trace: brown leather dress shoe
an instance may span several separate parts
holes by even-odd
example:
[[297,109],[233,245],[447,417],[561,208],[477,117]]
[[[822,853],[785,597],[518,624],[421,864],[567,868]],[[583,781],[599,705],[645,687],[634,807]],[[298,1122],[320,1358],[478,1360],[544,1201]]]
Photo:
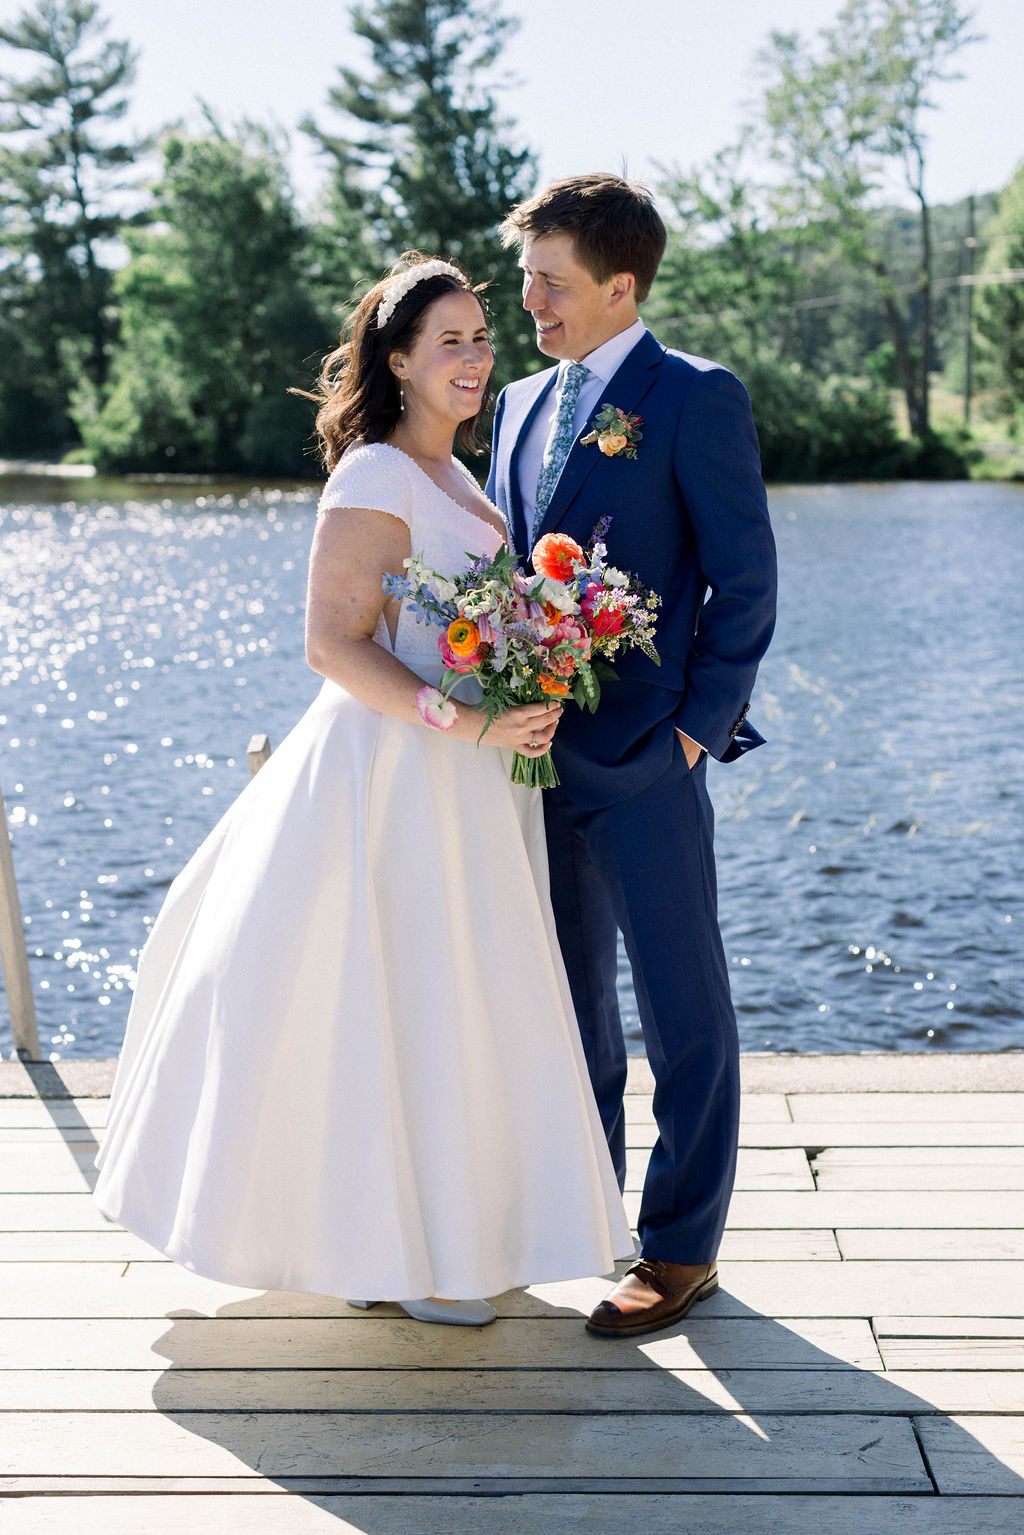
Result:
[[641,1256],[628,1269],[608,1298],[598,1305],[586,1323],[587,1332],[606,1337],[634,1336],[659,1330],[684,1318],[696,1303],[711,1296],[719,1288],[716,1264],[686,1265],[645,1258]]

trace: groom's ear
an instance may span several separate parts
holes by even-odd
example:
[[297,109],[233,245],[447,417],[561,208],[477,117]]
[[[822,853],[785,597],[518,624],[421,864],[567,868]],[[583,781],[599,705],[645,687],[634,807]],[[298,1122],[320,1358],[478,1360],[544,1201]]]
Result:
[[615,307],[631,299],[636,303],[636,282],[634,274],[629,272],[623,272],[614,275],[609,281],[609,305]]

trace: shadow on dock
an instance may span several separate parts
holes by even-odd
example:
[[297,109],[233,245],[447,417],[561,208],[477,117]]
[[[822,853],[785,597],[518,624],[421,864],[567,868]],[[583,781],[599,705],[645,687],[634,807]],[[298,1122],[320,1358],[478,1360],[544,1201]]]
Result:
[[[953,1531],[945,1518],[966,1494],[1024,1496],[1024,1482],[962,1425],[927,1399],[886,1380],[870,1321],[862,1318],[785,1323],[758,1313],[723,1291],[677,1328],[636,1341],[591,1339],[583,1330],[580,1309],[547,1302],[531,1290],[510,1292],[499,1300],[499,1320],[487,1329],[450,1329],[411,1322],[394,1308],[378,1308],[369,1319],[328,1298],[261,1295],[219,1308],[213,1318],[191,1311],[170,1314],[172,1326],[153,1346],[170,1364],[154,1385],[152,1402],[167,1419],[222,1453],[195,1456],[207,1476],[239,1475],[239,1465],[334,1512],[368,1535],[397,1528],[389,1519],[377,1526],[367,1494],[498,1495],[553,1493],[886,1494],[944,1509],[941,1523],[902,1519],[902,1530]],[[607,1525],[591,1516],[584,1527],[595,1535]],[[832,1333],[837,1353],[814,1339]],[[516,1516],[517,1535],[535,1528]]]

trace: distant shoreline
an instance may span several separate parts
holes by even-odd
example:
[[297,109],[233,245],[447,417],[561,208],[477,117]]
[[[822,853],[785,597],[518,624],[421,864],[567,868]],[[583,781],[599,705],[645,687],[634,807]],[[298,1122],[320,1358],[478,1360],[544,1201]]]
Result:
[[321,489],[323,482],[322,477],[297,478],[293,477],[276,478],[253,475],[242,469],[230,474],[217,474],[137,471],[120,473],[106,473],[89,464],[48,463],[40,461],[7,459],[0,458],[0,488],[4,480],[25,480],[96,481],[100,484],[115,483],[119,485],[166,485],[174,487],[245,487],[249,489]]

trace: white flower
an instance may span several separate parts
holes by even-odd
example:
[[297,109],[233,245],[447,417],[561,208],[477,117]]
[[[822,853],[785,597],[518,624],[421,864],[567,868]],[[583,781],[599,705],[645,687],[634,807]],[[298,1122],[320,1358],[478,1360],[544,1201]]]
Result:
[[545,576],[540,594],[541,600],[548,603],[564,614],[571,614],[576,611],[577,605],[573,591],[563,583]]
[[456,596],[457,588],[454,582],[446,578],[433,574],[426,579],[427,587],[439,602],[444,603],[452,601]]
[[603,576],[604,584],[610,587],[626,587],[629,583],[629,577],[624,573],[612,567],[606,567]]

